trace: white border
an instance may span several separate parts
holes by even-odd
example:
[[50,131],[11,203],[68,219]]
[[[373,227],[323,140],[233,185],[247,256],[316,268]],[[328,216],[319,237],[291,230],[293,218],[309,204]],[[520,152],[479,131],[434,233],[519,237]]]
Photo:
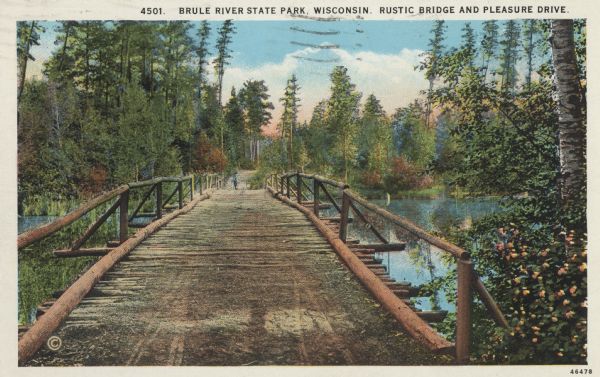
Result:
[[[600,335],[598,323],[599,306],[596,302],[600,285],[596,274],[600,265],[596,245],[600,245],[597,231],[599,203],[596,193],[599,186],[599,152],[593,147],[600,146],[599,133],[593,121],[600,119],[599,114],[597,85],[600,81],[598,60],[600,48],[600,5],[593,0],[536,1],[498,0],[492,3],[480,0],[455,2],[447,0],[367,1],[312,0],[308,1],[286,0],[285,4],[280,1],[264,0],[258,2],[223,0],[216,2],[201,0],[160,1],[156,0],[103,1],[51,0],[1,0],[0,5],[0,118],[3,122],[0,150],[1,177],[0,182],[0,335],[0,376],[38,376],[42,373],[49,376],[79,376],[83,373],[92,376],[116,376],[167,373],[171,376],[204,375],[225,376],[255,376],[283,374],[291,376],[335,376],[358,375],[397,376],[404,373],[415,377],[436,374],[446,374],[492,376],[502,375],[521,376],[544,375],[569,376],[570,366],[522,366],[380,367],[91,367],[17,368],[17,256],[16,243],[17,227],[16,184],[17,170],[16,83],[17,79],[16,54],[16,20],[110,19],[147,20],[181,19],[196,20],[200,17],[178,17],[177,7],[256,6],[303,6],[310,10],[312,6],[340,6],[344,5],[369,6],[374,13],[364,16],[365,20],[414,20],[437,19],[457,20],[474,19],[545,18],[587,18],[588,36],[588,117],[588,167],[589,279],[589,367],[596,374],[600,373],[599,353]],[[497,15],[487,14],[399,15],[393,16],[376,14],[378,6],[456,6],[462,5],[499,5],[566,6],[569,13],[561,15],[535,14]],[[218,20],[229,18],[244,20],[291,20],[285,16],[223,16],[212,14],[203,18]],[[141,7],[163,7],[165,14],[158,16],[144,16],[139,13]]]

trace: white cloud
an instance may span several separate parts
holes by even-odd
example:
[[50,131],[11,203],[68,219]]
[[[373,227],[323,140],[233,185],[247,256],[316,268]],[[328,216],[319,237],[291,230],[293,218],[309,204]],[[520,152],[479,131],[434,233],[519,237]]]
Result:
[[[253,68],[233,66],[226,70],[224,80],[224,101],[226,101],[232,85],[239,89],[247,79],[264,80],[269,89],[270,99],[276,107],[273,113],[273,124],[277,123],[282,111],[279,99],[283,93],[287,80],[292,74],[296,74],[300,86],[301,106],[300,121],[309,119],[315,105],[329,95],[329,75],[334,65],[343,65],[348,68],[348,73],[359,91],[363,93],[363,99],[371,93],[378,97],[387,113],[392,113],[396,108],[407,105],[419,96],[419,92],[428,86],[422,72],[415,71],[414,67],[419,63],[421,50],[402,49],[398,54],[380,54],[368,51],[350,52],[340,49],[323,51],[315,48],[305,48],[286,55],[280,63],[269,63]],[[326,60],[338,60],[335,62],[318,62],[301,59],[296,57]]]

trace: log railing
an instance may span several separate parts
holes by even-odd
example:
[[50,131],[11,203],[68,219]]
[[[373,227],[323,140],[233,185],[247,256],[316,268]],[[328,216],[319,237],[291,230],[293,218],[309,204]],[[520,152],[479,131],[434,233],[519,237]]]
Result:
[[[319,217],[319,211],[322,205],[321,198],[323,194],[340,215],[339,222],[339,239],[346,243],[348,239],[348,224],[352,219],[350,215],[351,210],[366,226],[382,244],[379,248],[386,248],[393,249],[393,245],[375,227],[360,210],[358,205],[378,217],[383,219],[413,236],[430,244],[453,256],[457,264],[456,334],[455,343],[456,360],[460,363],[467,363],[469,359],[471,336],[471,317],[472,297],[473,291],[477,294],[491,316],[500,327],[508,328],[508,323],[495,301],[473,269],[473,264],[467,251],[449,242],[431,234],[407,219],[392,213],[366,200],[350,190],[347,184],[316,175],[295,172],[281,175],[275,174],[268,176],[265,183],[267,187],[289,199],[293,198],[301,205],[308,193],[312,196],[313,212],[315,216]],[[338,196],[342,196],[339,204],[332,194],[333,190],[338,190]],[[312,185],[306,184],[305,180],[312,181]]]
[[[162,177],[149,180],[130,183],[100,195],[84,203],[76,209],[52,222],[18,235],[18,249],[20,250],[55,233],[81,218],[94,209],[110,201],[115,200],[108,210],[97,219],[93,224],[89,226],[81,237],[74,241],[70,248],[62,255],[71,253],[75,256],[85,242],[105,223],[108,218],[119,210],[119,239],[117,244],[121,244],[127,240],[130,226],[135,226],[132,222],[135,218],[140,216],[140,212],[154,193],[155,202],[152,217],[159,220],[171,201],[177,196],[177,208],[181,209],[186,201],[192,201],[195,191],[200,194],[209,189],[217,189],[223,187],[225,183],[224,176],[217,174],[201,174],[181,177]],[[131,193],[135,190],[146,190],[134,210],[129,214]],[[163,188],[170,183],[175,183],[175,187],[164,201]],[[91,255],[83,251],[82,255]]]
[[[19,251],[61,230],[101,205],[110,201],[115,200],[108,210],[98,218],[68,250],[59,250],[54,252],[55,256],[70,257],[104,255],[63,292],[53,302],[23,334],[19,339],[18,352],[19,366],[28,361],[108,270],[144,240],[174,218],[191,210],[196,203],[209,197],[208,192],[212,189],[223,188],[226,181],[224,176],[215,173],[181,177],[165,177],[123,185],[109,192],[97,196],[66,215],[50,223],[19,235],[18,240]],[[114,212],[119,208],[119,241],[108,241],[108,248],[100,249],[79,249]],[[156,201],[153,216],[155,221],[129,236],[128,232],[131,221],[151,196],[154,191]],[[139,189],[146,190],[132,215],[128,215],[132,191]],[[174,183],[175,187],[163,202],[163,186]],[[169,207],[169,202],[177,196],[177,205]],[[202,194],[194,197],[195,192]]]

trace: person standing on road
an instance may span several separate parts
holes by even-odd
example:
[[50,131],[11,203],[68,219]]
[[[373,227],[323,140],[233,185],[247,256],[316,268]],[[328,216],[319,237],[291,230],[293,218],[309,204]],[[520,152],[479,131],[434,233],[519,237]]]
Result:
[[237,172],[234,172],[232,179],[233,187],[234,185],[234,190],[237,190],[238,179],[237,176]]

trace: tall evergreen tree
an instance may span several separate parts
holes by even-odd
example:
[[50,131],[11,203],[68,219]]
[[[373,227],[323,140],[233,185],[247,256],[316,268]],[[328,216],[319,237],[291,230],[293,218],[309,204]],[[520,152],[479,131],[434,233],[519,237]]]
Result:
[[372,178],[377,178],[381,182],[389,164],[389,159],[391,155],[392,135],[392,131],[390,123],[380,102],[373,94],[370,94],[365,101],[359,126],[360,126],[358,141],[359,145],[358,156],[366,161],[365,167]]
[[200,119],[200,114],[202,111],[201,102],[203,88],[206,84],[205,69],[205,65],[209,63],[207,59],[209,54],[208,45],[208,40],[210,33],[210,27],[207,21],[203,20],[200,25],[198,32],[199,41],[196,53],[198,60],[198,80],[197,97],[198,97],[196,126],[199,130],[201,126]]
[[330,75],[331,81],[331,94],[328,101],[327,108],[327,125],[334,138],[332,147],[334,156],[341,160],[342,173],[345,181],[347,181],[350,169],[355,162],[357,146],[356,141],[359,106],[361,95],[356,89],[349,76],[346,67],[342,66],[336,66]]
[[17,22],[17,54],[19,75],[18,84],[18,100],[20,100],[23,90],[26,76],[27,64],[29,60],[36,60],[31,54],[30,51],[32,45],[39,45],[40,33],[44,31],[44,28],[36,21],[31,21],[30,23],[24,22]]
[[518,75],[517,72],[517,64],[519,57],[519,50],[520,28],[517,20],[509,20],[505,22],[505,27],[500,44],[501,48],[500,57],[500,66],[498,72],[501,76],[501,81],[500,86],[503,92],[508,93],[513,93],[515,89]]
[[477,52],[475,42],[475,34],[470,22],[466,22],[463,28],[462,41],[460,49],[461,49],[463,60],[463,67],[473,67],[474,65],[476,54]]
[[489,67],[491,60],[496,57],[496,52],[498,45],[498,36],[499,34],[497,22],[496,20],[488,20],[483,23],[483,36],[481,42],[481,50],[482,62],[483,76],[486,80]]
[[426,58],[419,69],[425,70],[425,77],[429,82],[427,107],[426,110],[426,122],[428,126],[431,113],[432,102],[431,98],[433,91],[435,81],[439,74],[439,63],[442,57],[444,48],[443,44],[445,37],[446,26],[444,20],[435,20],[431,31],[432,35],[428,43],[429,49],[426,53]]
[[232,40],[232,36],[236,31],[235,27],[232,20],[225,20],[218,32],[218,38],[216,44],[217,55],[213,62],[217,78],[217,92],[219,104],[220,106],[222,103],[222,84],[225,68],[225,66],[229,64],[229,60],[232,56],[229,46]]
[[245,112],[246,126],[246,133],[250,136],[249,155],[251,161],[256,161],[259,156],[259,138],[262,126],[268,124],[272,117],[270,110],[274,108],[273,104],[269,100],[268,88],[263,80],[247,80],[241,90],[239,95]]
[[283,106],[283,111],[280,124],[282,141],[287,138],[287,153],[288,167],[291,171],[294,165],[293,158],[293,138],[298,122],[298,115],[300,99],[298,97],[298,92],[300,88],[298,85],[296,76],[293,74],[290,79],[288,79],[284,95],[280,100]]
[[228,146],[229,152],[228,156],[230,161],[236,164],[242,156],[243,152],[243,141],[245,136],[244,123],[244,113],[238,96],[236,93],[235,87],[232,87],[231,94],[227,104],[226,105],[224,110],[225,116],[225,121],[229,133],[228,142]]
[[532,79],[532,74],[534,70],[533,66],[533,62],[534,54],[535,49],[539,32],[539,21],[534,19],[523,20],[523,53],[524,51],[527,66],[527,70],[525,76],[525,87],[530,90]]

